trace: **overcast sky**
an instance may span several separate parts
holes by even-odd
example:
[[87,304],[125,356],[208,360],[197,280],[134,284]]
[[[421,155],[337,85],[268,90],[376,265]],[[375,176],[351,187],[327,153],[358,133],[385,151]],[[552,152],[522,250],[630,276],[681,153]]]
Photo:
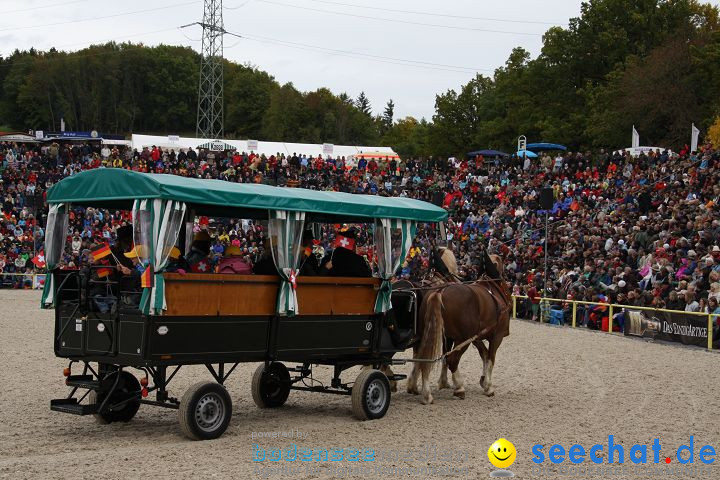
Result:
[[[552,25],[566,25],[569,18],[579,15],[580,0],[508,0],[501,2],[482,0],[279,0],[223,0],[224,24],[227,31],[246,36],[243,40],[232,36],[225,37],[225,57],[234,61],[253,64],[269,73],[282,83],[291,82],[299,89],[307,91],[325,86],[337,93],[346,92],[354,98],[362,91],[370,98],[374,113],[381,113],[388,99],[394,99],[396,119],[408,115],[432,118],[436,94],[466,83],[477,72],[489,74],[506,60],[512,48],[522,46],[534,56],[539,53],[543,32]],[[198,25],[179,31],[178,26],[202,20],[203,0],[125,0],[121,2],[106,0],[0,0],[0,54],[6,55],[18,48],[77,50],[86,46],[111,40],[141,42],[150,45],[162,43],[188,46],[200,50],[201,29]]]

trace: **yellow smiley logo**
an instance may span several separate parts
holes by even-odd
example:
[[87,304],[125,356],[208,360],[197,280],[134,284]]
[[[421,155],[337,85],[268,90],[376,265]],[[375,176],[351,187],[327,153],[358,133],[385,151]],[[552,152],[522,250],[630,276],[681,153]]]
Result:
[[516,458],[516,449],[512,443],[504,438],[500,438],[491,445],[488,451],[488,458],[493,465],[498,468],[504,469],[512,465]]

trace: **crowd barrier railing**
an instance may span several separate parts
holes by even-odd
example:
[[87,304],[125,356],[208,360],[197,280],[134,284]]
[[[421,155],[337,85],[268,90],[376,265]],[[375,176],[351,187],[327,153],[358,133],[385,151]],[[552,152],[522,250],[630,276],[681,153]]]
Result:
[[46,274],[42,273],[0,273],[0,288],[5,289],[21,289],[25,288],[30,289],[43,289]]
[[[699,312],[690,312],[658,308],[618,304],[612,304],[601,302],[595,302],[565,299],[560,299],[549,297],[538,297],[540,308],[539,322],[544,323],[547,318],[546,312],[550,309],[549,305],[553,303],[557,304],[572,305],[571,328],[577,328],[577,309],[578,305],[604,306],[608,308],[608,324],[607,333],[613,333],[613,314],[617,311],[625,309],[636,311],[642,311],[665,312],[672,314],[677,314],[697,316],[707,318],[707,350],[713,350],[713,323],[720,315],[711,313]],[[512,317],[517,319],[517,303],[518,299],[526,300],[530,298],[525,295],[512,295]],[[545,305],[546,309],[542,309],[543,305]]]

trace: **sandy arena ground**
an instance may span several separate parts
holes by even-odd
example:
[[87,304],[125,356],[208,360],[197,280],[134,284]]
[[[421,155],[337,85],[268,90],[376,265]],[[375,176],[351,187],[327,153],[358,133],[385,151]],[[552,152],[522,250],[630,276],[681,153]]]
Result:
[[[454,465],[468,469],[460,478],[488,478],[493,468],[488,461],[487,448],[500,436],[514,442],[519,456],[510,469],[520,478],[654,478],[652,468],[669,468],[663,464],[647,468],[644,472],[621,476],[539,475],[533,469],[531,447],[538,442],[545,445],[545,454],[551,444],[607,445],[609,433],[628,447],[636,443],[650,445],[656,437],[677,466],[675,450],[695,435],[695,465],[700,446],[710,444],[720,448],[720,401],[717,392],[719,355],[695,349],[658,344],[599,333],[515,321],[499,352],[494,377],[496,397],[484,397],[478,383],[482,365],[476,350],[469,350],[460,365],[467,379],[467,399],[456,400],[448,389],[435,393],[435,405],[422,406],[417,396],[406,394],[403,381],[384,419],[361,423],[351,416],[350,397],[293,392],[285,407],[273,411],[256,409],[250,394],[250,378],[256,364],[241,365],[226,384],[234,402],[232,423],[222,438],[209,442],[190,442],[180,435],[176,411],[144,406],[129,424],[97,425],[91,417],[79,417],[49,411],[49,400],[67,395],[61,372],[66,363],[52,354],[53,312],[39,310],[39,292],[0,292],[0,363],[4,388],[0,389],[0,478],[8,478],[198,478],[258,478],[263,471],[252,460],[254,442],[266,448],[312,447],[411,450],[415,453],[427,446],[436,446],[437,451],[467,452],[468,458]],[[179,398],[188,386],[198,380],[211,380],[205,369],[194,367],[182,371],[171,385],[171,394]],[[332,465],[321,463],[320,472],[285,475],[265,469],[267,478],[330,478]],[[302,431],[304,439],[251,439],[252,432],[291,431]],[[428,461],[399,460],[376,463],[381,466],[426,467]],[[720,465],[712,471],[681,478],[720,478]],[[397,475],[369,474],[375,478],[393,478]],[[329,381],[330,371],[323,369],[321,378]],[[405,478],[429,478],[424,473]],[[396,369],[409,374],[409,365]],[[433,373],[433,384],[437,383],[438,371]]]

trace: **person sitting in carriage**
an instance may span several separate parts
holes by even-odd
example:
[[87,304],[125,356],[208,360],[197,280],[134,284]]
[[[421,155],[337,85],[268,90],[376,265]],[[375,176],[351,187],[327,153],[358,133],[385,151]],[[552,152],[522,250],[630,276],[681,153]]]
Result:
[[357,254],[355,250],[357,237],[356,232],[353,228],[343,228],[336,235],[333,252],[325,256],[321,263],[320,275],[329,276],[362,277],[372,277],[371,269],[363,257]]
[[230,244],[225,250],[223,258],[219,261],[218,268],[218,273],[238,274],[245,275],[253,274],[251,265],[246,262],[241,249],[239,246]]
[[303,240],[302,247],[303,253],[299,270],[300,276],[317,276],[320,271],[320,259],[323,255],[324,250],[320,244],[314,238],[313,230],[306,230],[303,234]]
[[190,266],[187,261],[181,253],[180,249],[176,246],[173,246],[170,250],[168,254],[168,263],[165,269],[166,272],[175,272],[183,274],[190,271]]
[[201,230],[194,235],[190,250],[186,258],[188,264],[193,272],[198,273],[211,273],[209,256],[211,247],[211,238],[209,234],[206,230]]

